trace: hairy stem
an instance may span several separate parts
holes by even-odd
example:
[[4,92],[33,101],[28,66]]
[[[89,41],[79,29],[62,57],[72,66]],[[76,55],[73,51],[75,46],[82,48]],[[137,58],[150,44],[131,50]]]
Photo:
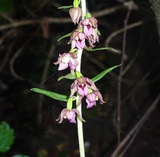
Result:
[[[85,157],[84,141],[83,132],[83,123],[77,116],[77,127],[78,135],[79,147],[80,157]],[[84,50],[78,50],[78,57],[79,65],[77,66],[76,71],[82,72],[81,71],[81,65],[82,51]],[[82,20],[83,18],[86,13],[86,0],[81,0],[81,3],[82,13],[83,11]],[[82,107],[81,103],[78,107],[77,105],[77,109],[80,113],[81,116],[82,114]],[[77,96],[77,101],[76,101],[78,105],[79,98]]]

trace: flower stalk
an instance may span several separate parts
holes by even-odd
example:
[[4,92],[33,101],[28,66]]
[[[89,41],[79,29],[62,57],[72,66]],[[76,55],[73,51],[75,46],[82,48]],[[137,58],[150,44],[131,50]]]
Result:
[[[85,157],[85,150],[84,143],[83,128],[83,123],[77,116],[77,127],[78,137],[79,147],[80,157]],[[76,67],[76,71],[81,72],[81,63],[82,53],[83,49],[79,49],[81,50],[78,50],[78,56],[77,60],[79,61],[79,65]],[[86,15],[86,0],[81,0],[82,17],[82,21],[84,18],[85,13]],[[81,104],[77,106],[77,109],[82,116],[82,106]],[[77,96],[76,103],[77,105],[79,102],[78,98],[79,99]]]

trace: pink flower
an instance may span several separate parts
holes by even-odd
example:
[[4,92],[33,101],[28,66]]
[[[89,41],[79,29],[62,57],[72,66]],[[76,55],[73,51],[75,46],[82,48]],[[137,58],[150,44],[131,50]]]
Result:
[[68,109],[66,108],[62,110],[60,114],[58,119],[55,121],[59,121],[59,123],[62,123],[63,119],[68,119],[70,123],[76,123],[75,116],[76,118],[76,113],[77,115],[80,119],[80,120],[84,121],[84,120],[77,109]]
[[91,33],[88,37],[87,35],[87,39],[88,41],[90,46],[93,47],[95,46],[93,45],[97,42],[99,42],[99,35],[97,33],[97,29],[95,28],[93,29],[92,30],[92,35]]
[[98,29],[98,22],[96,18],[92,17],[88,18],[87,18],[83,20],[81,20],[80,24],[78,26],[79,29],[83,28],[83,31],[85,35],[87,40],[88,40],[90,46],[93,47],[95,46],[93,45],[97,42],[99,42]]
[[77,37],[75,38],[76,46],[78,49],[83,49],[85,45],[85,34],[80,32],[79,32]]
[[94,106],[95,104],[96,106],[96,101],[100,100],[101,105],[102,104],[105,103],[105,102],[102,97],[102,96],[99,91],[93,91],[93,92],[87,95],[86,96],[87,108],[90,108]]
[[69,13],[71,17],[72,21],[74,24],[78,23],[80,18],[82,15],[82,9],[79,7],[73,7],[75,8],[71,8],[69,11]]
[[83,49],[85,45],[85,37],[86,37],[84,33],[80,32],[77,30],[76,30],[71,34],[69,44],[72,43],[72,49],[76,47],[76,48],[81,49]]
[[84,96],[88,95],[90,89],[91,90],[98,90],[98,89],[95,85],[93,81],[88,78],[84,77],[79,77],[81,78],[76,79],[72,85],[71,86],[71,95],[69,96],[72,96],[76,93],[74,92],[78,92],[79,95]]
[[69,52],[67,53],[59,54],[59,56],[58,61],[54,63],[55,65],[59,64],[58,70],[63,70],[69,67],[70,67],[71,72],[75,72],[74,71],[79,63],[78,62],[76,59],[77,59],[77,55],[74,53]]

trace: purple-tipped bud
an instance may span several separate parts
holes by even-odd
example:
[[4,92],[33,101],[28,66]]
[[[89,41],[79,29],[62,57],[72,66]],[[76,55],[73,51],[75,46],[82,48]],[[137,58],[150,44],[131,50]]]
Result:
[[75,8],[71,8],[69,11],[69,13],[71,17],[72,21],[74,24],[78,23],[80,18],[81,18],[82,14],[82,9],[79,7],[73,7]]

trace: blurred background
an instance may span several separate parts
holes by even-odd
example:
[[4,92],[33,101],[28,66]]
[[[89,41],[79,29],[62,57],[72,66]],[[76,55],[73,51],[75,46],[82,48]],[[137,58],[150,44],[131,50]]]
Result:
[[[117,50],[117,52],[107,51],[100,51],[90,52],[84,51],[82,65],[82,73],[86,76],[91,78],[98,74],[106,68],[123,63],[122,68],[117,68],[95,84],[100,90],[107,104],[102,105],[97,102],[97,106],[90,109],[86,109],[85,102],[83,108],[83,118],[87,121],[84,124],[84,134],[87,157],[109,157],[115,153],[117,144],[124,146],[120,150],[119,154],[125,157],[160,157],[160,106],[152,104],[160,92],[160,50],[158,33],[154,11],[149,0],[137,0],[133,1],[121,0],[87,0],[88,11],[99,20],[99,29],[101,33],[100,41],[95,47],[111,47]],[[8,122],[15,132],[15,141],[11,148],[8,152],[0,154],[1,157],[10,157],[16,154],[25,154],[31,157],[74,157],[79,156],[76,125],[64,121],[61,125],[55,121],[66,104],[35,93],[31,93],[30,89],[35,87],[69,95],[72,81],[64,80],[58,82],[57,79],[61,76],[67,74],[69,70],[59,72],[53,62],[57,61],[58,54],[70,51],[69,38],[57,41],[62,36],[73,31],[76,27],[71,21],[67,9],[60,10],[58,7],[68,5],[72,5],[72,0],[65,1],[59,0],[0,0],[0,122],[4,121]],[[128,137],[129,139],[122,144],[121,142]],[[120,121],[116,122],[118,117],[120,117]]]

